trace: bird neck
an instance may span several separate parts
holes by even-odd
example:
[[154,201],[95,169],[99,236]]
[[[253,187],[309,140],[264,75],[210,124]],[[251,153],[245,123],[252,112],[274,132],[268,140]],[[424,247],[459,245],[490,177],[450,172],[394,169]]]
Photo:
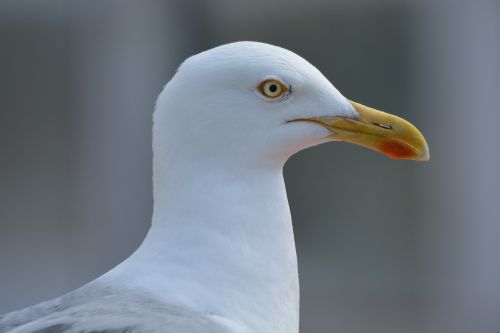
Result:
[[298,332],[299,291],[296,253],[290,214],[282,172],[282,166],[250,166],[246,164],[236,167],[228,163],[202,165],[180,159],[163,170],[155,170],[155,196],[152,226],[143,244],[133,257],[138,259],[144,270],[142,285],[148,285],[156,295],[160,295],[168,301],[179,303],[204,313],[211,313],[240,321],[253,331],[264,332]]

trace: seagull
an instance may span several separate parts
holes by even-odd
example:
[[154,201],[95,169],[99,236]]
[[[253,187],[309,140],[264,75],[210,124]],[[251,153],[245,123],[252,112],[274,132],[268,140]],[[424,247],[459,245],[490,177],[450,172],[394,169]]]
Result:
[[313,65],[289,50],[259,42],[236,42],[216,47],[195,55],[184,61],[158,97],[153,116],[153,187],[154,203],[151,227],[140,247],[122,263],[90,283],[58,298],[0,316],[0,333],[212,333],[297,333],[299,329],[299,283],[293,230],[282,170],[288,158],[303,149],[330,141],[342,141],[357,144],[381,153],[393,159],[429,160],[429,149],[423,135],[410,123],[400,118],[348,100]]

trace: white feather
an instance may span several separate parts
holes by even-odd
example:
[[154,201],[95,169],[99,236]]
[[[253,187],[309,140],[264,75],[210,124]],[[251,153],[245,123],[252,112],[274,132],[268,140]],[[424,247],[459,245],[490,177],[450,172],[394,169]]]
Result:
[[[0,318],[0,332],[24,333],[33,332],[52,326],[70,332],[86,332],[133,328],[132,332],[214,332],[297,333],[299,325],[299,288],[295,247],[291,220],[282,173],[282,166],[291,155],[304,148],[324,142],[329,132],[323,128],[309,123],[286,123],[289,119],[330,115],[351,115],[355,112],[346,100],[316,68],[294,53],[271,45],[251,42],[239,42],[218,47],[194,56],[185,61],[159,97],[154,115],[153,138],[154,166],[154,210],[151,228],[143,244],[130,258],[95,281],[58,301]],[[256,88],[260,81],[270,76],[281,79],[291,87],[291,93],[285,100],[269,101],[260,96]]]

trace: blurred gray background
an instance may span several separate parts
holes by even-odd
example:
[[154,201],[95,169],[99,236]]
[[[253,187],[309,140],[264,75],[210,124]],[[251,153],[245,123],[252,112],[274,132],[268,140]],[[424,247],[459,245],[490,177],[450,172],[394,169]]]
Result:
[[277,44],[297,52],[319,68],[347,98],[405,117],[421,129],[432,148],[429,163],[394,161],[354,145],[332,143],[310,149],[293,157],[284,168],[296,235],[301,281],[301,332],[459,333],[463,332],[500,333],[500,57],[500,1],[377,1],[361,0],[309,1],[113,1],[1,0],[0,5],[0,314],[62,294],[91,280],[126,258],[141,242],[149,226],[152,206],[151,183],[151,117],[155,98],[183,58],[214,46],[236,40],[255,40]]

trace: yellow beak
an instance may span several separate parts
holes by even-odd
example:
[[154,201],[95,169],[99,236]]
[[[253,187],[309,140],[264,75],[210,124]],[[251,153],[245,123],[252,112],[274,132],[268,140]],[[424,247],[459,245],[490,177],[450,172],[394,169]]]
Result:
[[318,123],[333,132],[330,138],[334,141],[343,141],[357,144],[384,154],[393,159],[402,159],[426,161],[429,160],[429,149],[425,139],[419,130],[409,122],[399,117],[383,112],[374,109],[355,102],[349,101],[359,114],[357,117],[351,118],[339,116],[331,116],[297,119],[297,121],[307,121]]

